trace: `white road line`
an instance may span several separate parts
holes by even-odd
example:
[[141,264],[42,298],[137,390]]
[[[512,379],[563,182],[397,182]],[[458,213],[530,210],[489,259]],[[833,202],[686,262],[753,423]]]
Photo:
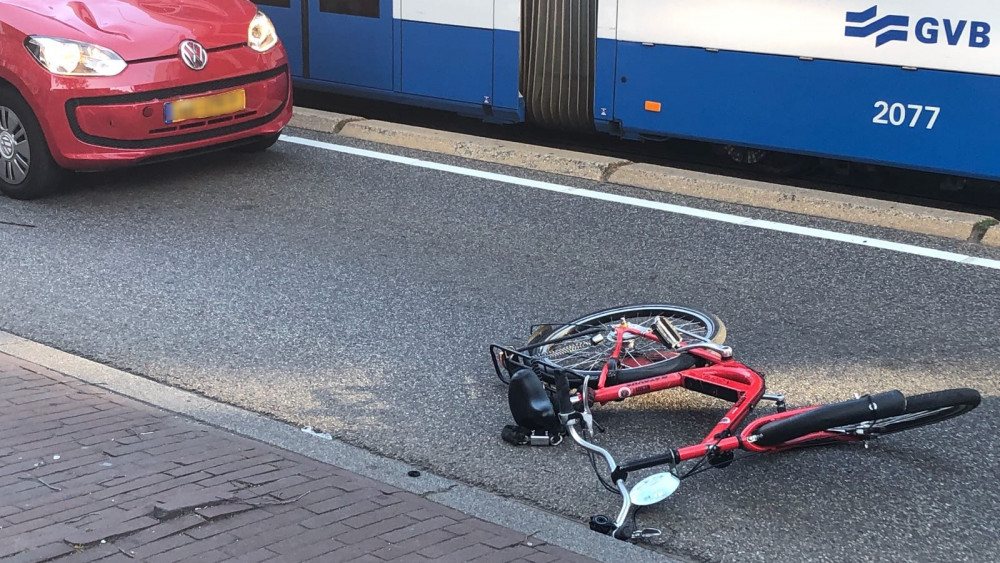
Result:
[[556,184],[428,161],[285,135],[281,135],[281,141],[332,151],[466,176],[604,201],[617,203],[739,225],[882,249],[908,254],[1000,270],[1000,261],[883,240],[776,222],[749,218],[736,215],[710,211]]

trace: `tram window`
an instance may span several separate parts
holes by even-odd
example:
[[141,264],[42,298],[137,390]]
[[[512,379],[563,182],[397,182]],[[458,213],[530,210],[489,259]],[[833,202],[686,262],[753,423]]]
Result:
[[319,0],[319,8],[321,12],[376,18],[380,17],[380,0]]
[[254,4],[261,6],[268,6],[284,8],[291,8],[291,0],[254,0]]

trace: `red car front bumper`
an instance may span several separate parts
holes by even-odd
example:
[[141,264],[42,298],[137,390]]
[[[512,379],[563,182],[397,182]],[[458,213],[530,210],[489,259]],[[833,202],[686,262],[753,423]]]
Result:
[[[48,83],[29,90],[28,99],[40,121],[54,159],[62,167],[75,170],[93,170],[173,157],[278,133],[290,121],[292,114],[291,83],[286,54],[280,45],[265,53],[258,53],[243,45],[210,51],[208,67],[200,71],[190,70],[177,56],[131,63],[119,76],[95,78],[63,77],[45,74]],[[245,92],[245,108],[210,118],[194,118],[174,123],[167,123],[164,104],[239,90]]]

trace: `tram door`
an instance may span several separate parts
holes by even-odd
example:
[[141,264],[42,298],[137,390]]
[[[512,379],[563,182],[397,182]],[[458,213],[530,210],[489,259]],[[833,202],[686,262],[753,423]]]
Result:
[[309,78],[384,90],[393,90],[393,19],[392,0],[309,0],[308,5],[308,54]]

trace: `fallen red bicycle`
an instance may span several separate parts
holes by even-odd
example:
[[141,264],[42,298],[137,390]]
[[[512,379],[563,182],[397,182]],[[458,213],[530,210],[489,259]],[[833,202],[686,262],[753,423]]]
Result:
[[[598,477],[606,488],[623,496],[622,507],[614,520],[600,514],[591,518],[590,528],[623,540],[658,535],[659,530],[636,530],[627,524],[632,507],[659,503],[675,491],[682,480],[708,467],[725,467],[733,461],[737,450],[762,453],[843,442],[857,442],[938,422],[969,412],[981,402],[980,392],[972,389],[951,389],[906,397],[898,390],[863,396],[842,402],[787,410],[784,395],[766,393],[762,375],[734,358],[731,348],[723,345],[727,329],[715,315],[691,308],[662,304],[620,307],[593,313],[564,324],[538,326],[522,347],[491,345],[490,350],[497,376],[508,385],[508,401],[516,425],[505,426],[502,437],[514,445],[557,445],[566,434],[593,455],[601,455],[609,467],[611,484],[598,472]],[[592,442],[595,424],[590,406],[680,387],[734,403],[702,442],[619,464],[609,452]],[[631,488],[625,484],[630,472],[666,465],[669,471],[650,475]],[[761,400],[775,403],[777,412],[754,419],[739,429]],[[693,466],[679,469],[686,462],[694,462]]]

